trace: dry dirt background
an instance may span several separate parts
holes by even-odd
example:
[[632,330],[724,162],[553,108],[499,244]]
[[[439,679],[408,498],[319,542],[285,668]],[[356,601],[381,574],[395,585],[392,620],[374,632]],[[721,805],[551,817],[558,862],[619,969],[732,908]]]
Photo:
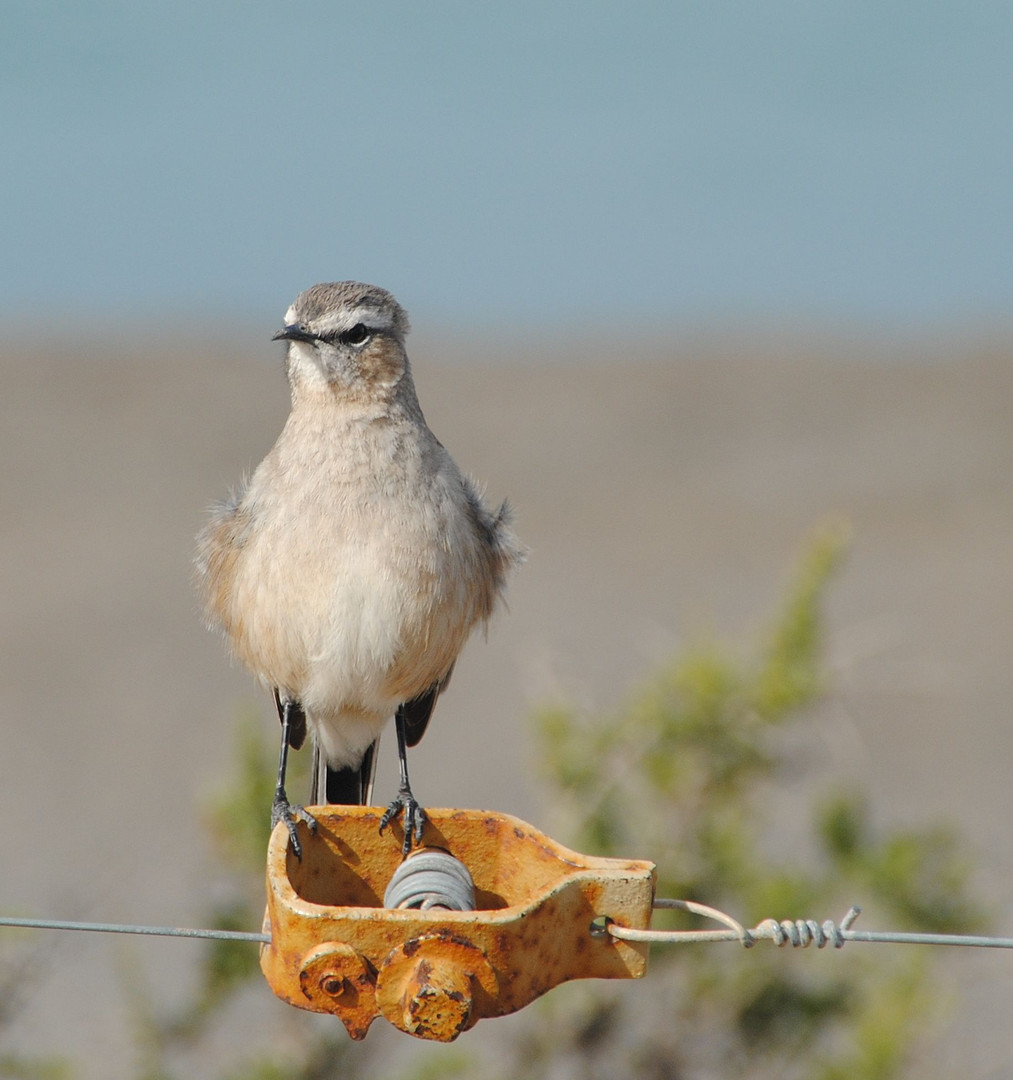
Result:
[[[534,776],[527,716],[534,705],[562,694],[590,707],[608,707],[685,641],[706,631],[748,645],[776,603],[808,528],[829,514],[846,515],[854,529],[851,555],[829,594],[833,694],[815,721],[807,752],[818,777],[860,777],[871,789],[876,821],[893,826],[943,817],[960,822],[1002,932],[1013,934],[1013,853],[1008,774],[1013,755],[1013,343],[978,335],[896,340],[765,333],[587,342],[580,346],[502,338],[494,345],[415,334],[410,344],[422,406],[439,437],[495,499],[509,494],[531,553],[487,639],[471,643],[412,767],[415,788],[429,804],[492,807],[547,826],[550,819]],[[208,857],[199,808],[230,761],[234,716],[252,702],[274,737],[270,705],[200,627],[189,580],[191,545],[205,506],[266,452],[288,409],[278,349],[265,340],[224,344],[220,336],[154,342],[139,332],[103,342],[14,342],[0,355],[0,563],[3,573],[0,680],[4,704],[0,911],[40,916],[192,926],[203,908]],[[54,933],[37,939],[38,957],[16,1022],[5,1034],[14,1050],[71,1054],[89,1077],[130,1076],[132,1061],[120,967],[132,954],[155,981],[155,998],[172,1003],[185,995],[196,944]],[[1006,1026],[1013,1001],[1013,961],[1007,953],[947,956],[945,979],[963,997],[959,1019],[940,1036],[936,1064],[966,1078],[1013,1076]],[[263,987],[232,1020],[219,1063],[285,1010]],[[393,742],[386,740],[381,797],[393,780]],[[770,842],[778,857],[793,858],[789,837]]]

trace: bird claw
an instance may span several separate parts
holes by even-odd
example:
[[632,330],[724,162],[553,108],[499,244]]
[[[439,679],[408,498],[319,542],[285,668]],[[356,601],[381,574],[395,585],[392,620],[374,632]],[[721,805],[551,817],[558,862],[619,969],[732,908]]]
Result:
[[406,857],[410,853],[414,842],[415,846],[421,846],[424,827],[428,817],[423,807],[419,803],[409,788],[402,788],[386,809],[380,821],[379,832],[383,833],[388,825],[401,814],[404,831],[404,839],[401,853]]
[[302,846],[298,836],[297,825],[298,821],[304,822],[312,833],[316,833],[317,821],[302,805],[290,803],[284,793],[276,794],[272,807],[271,818],[272,831],[279,821],[284,821],[288,832],[290,846],[297,859],[302,860]]

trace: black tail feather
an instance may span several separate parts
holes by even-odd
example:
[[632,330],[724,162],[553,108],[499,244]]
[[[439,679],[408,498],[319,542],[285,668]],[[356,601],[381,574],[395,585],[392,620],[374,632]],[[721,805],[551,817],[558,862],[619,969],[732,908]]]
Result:
[[366,751],[360,764],[353,767],[334,768],[320,765],[318,753],[315,746],[311,804],[318,805],[322,803],[337,805],[366,805],[371,797],[376,761],[377,740]]

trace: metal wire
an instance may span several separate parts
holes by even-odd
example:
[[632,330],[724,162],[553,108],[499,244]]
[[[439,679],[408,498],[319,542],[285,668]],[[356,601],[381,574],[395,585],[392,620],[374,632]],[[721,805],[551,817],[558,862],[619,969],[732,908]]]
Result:
[[754,928],[748,929],[726,913],[696,902],[671,899],[655,899],[654,909],[680,909],[722,922],[729,929],[717,930],[668,931],[622,927],[607,919],[605,929],[610,935],[621,940],[658,944],[697,943],[715,941],[736,941],[750,949],[759,940],[771,940],[781,947],[788,945],[804,948],[814,945],[821,949],[830,944],[839,949],[848,941],[879,943],[912,944],[995,948],[1013,948],[1013,938],[931,933],[858,931],[850,929],[862,910],[856,906],[851,907],[839,924],[832,921],[764,919]]
[[48,929],[133,934],[157,936],[244,941],[270,944],[271,938],[269,934],[226,930],[149,926],[36,919],[0,916],[0,926],[40,929]]
[[[591,933],[598,937],[605,933],[620,940],[653,944],[675,944],[735,941],[750,949],[760,940],[771,940],[780,947],[788,945],[802,949],[814,944],[819,950],[831,944],[839,950],[847,942],[907,944],[1013,949],[1013,938],[969,935],[879,931],[857,931],[851,928],[862,910],[854,905],[839,923],[832,921],[766,919],[749,929],[727,914],[709,906],[690,901],[671,899],[655,899],[654,909],[679,909],[724,923],[726,930],[677,930],[669,931],[624,927],[605,917],[603,926],[592,924]],[[34,929],[45,929],[236,941],[267,944],[272,940],[270,934],[227,930],[84,922],[0,916],[0,926]]]

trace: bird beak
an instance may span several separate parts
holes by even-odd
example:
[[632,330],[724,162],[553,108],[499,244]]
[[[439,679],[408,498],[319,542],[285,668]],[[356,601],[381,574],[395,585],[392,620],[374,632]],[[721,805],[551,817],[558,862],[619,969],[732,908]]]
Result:
[[316,340],[314,335],[306,331],[305,328],[298,324],[288,324],[272,336],[272,340],[285,340],[311,342]]

